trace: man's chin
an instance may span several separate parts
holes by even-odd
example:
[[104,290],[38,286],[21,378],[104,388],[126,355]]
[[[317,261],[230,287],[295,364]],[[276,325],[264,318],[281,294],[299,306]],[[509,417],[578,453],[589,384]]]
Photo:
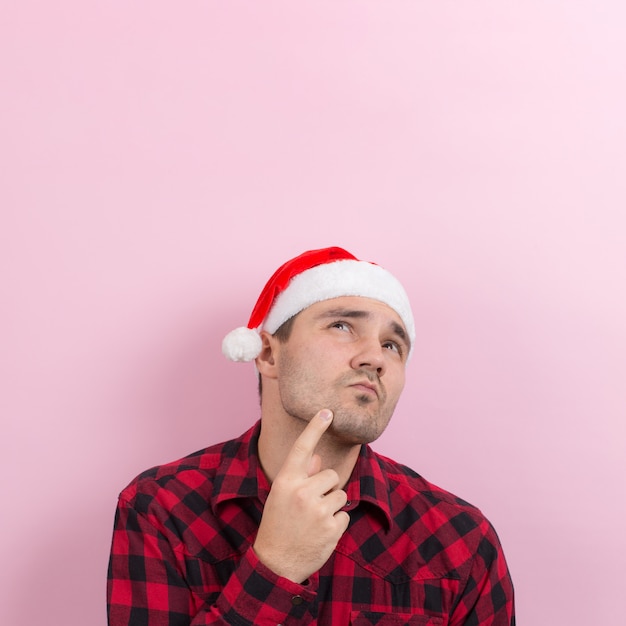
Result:
[[335,416],[329,429],[329,433],[342,442],[348,445],[355,445],[368,444],[379,438],[386,426],[381,426],[380,420],[369,414],[365,415],[347,415],[340,413],[335,413]]

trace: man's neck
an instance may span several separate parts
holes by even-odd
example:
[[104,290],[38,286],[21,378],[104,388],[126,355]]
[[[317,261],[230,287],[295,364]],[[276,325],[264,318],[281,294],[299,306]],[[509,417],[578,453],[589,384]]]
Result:
[[[258,443],[259,458],[262,468],[271,484],[274,480],[298,437],[306,426],[308,422],[286,415],[268,415],[264,412],[265,416],[261,420],[261,430]],[[324,434],[314,453],[319,456],[321,461],[321,469],[333,469],[339,476],[339,484],[343,487],[348,481],[356,464],[361,447],[359,444],[349,445],[339,443],[329,434]]]

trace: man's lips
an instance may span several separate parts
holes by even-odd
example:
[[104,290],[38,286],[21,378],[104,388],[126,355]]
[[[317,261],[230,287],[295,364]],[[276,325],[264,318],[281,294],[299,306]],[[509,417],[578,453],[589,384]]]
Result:
[[376,385],[368,381],[360,381],[352,384],[350,386],[358,390],[378,396],[378,390]]

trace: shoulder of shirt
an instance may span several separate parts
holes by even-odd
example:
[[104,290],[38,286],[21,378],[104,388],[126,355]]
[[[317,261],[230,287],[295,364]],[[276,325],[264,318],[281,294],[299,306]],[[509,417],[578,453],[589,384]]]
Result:
[[132,502],[138,493],[153,493],[167,486],[171,489],[173,483],[183,480],[185,474],[194,473],[206,481],[210,481],[225,457],[232,457],[236,455],[239,448],[242,444],[241,438],[226,441],[204,448],[171,462],[154,466],[140,473],[120,492],[120,499]]
[[412,502],[415,507],[418,501],[423,501],[426,509],[430,510],[434,506],[443,506],[451,510],[457,509],[459,513],[464,512],[469,514],[478,519],[485,519],[479,508],[458,496],[444,489],[429,481],[411,468],[381,454],[374,453],[390,484],[390,493],[403,492],[403,500]]

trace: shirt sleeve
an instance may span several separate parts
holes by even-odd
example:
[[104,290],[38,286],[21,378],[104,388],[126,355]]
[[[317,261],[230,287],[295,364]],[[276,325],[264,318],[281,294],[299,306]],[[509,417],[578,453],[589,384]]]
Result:
[[259,561],[251,547],[244,554],[229,579],[210,604],[192,591],[186,581],[181,565],[181,556],[168,538],[167,528],[158,528],[144,513],[139,513],[127,502],[120,499],[116,512],[108,575],[107,596],[108,626],[200,626],[212,624],[257,625],[282,625],[308,624],[315,621],[308,610],[316,596],[315,584],[299,585],[276,575]]
[[514,592],[511,578],[500,542],[495,530],[488,521],[484,520],[482,527],[482,535],[472,562],[470,572],[460,599],[451,617],[450,626],[515,626]]

